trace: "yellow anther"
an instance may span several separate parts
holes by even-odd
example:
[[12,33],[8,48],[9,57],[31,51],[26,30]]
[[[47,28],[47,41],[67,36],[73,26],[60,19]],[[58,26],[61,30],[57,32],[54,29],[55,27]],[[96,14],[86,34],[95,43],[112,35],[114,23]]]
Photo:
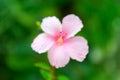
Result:
[[62,37],[63,36],[61,36],[57,38],[56,43],[57,45],[61,45],[65,42],[64,41]]

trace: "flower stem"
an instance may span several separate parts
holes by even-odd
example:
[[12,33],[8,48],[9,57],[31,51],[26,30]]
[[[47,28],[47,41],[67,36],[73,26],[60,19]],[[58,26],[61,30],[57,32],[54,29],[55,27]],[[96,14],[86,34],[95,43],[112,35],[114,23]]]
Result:
[[50,80],[58,80],[56,79],[55,70],[56,70],[53,66],[51,69],[52,79]]

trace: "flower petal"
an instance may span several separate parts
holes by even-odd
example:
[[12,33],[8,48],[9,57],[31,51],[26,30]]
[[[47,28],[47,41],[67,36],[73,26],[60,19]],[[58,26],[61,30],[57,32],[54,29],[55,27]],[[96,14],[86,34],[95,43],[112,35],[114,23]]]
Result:
[[42,34],[40,34],[36,37],[31,45],[32,49],[39,53],[41,53],[46,52],[49,48],[50,50],[51,46],[54,44],[54,40],[53,42],[52,37],[44,33]]
[[48,52],[48,58],[50,62],[51,65],[57,67],[55,68],[64,67],[69,61],[70,57],[66,54],[64,50],[64,46],[60,46],[54,45]]
[[74,35],[80,31],[83,26],[82,22],[79,18],[79,17],[73,14],[71,14],[63,18],[62,22],[63,30],[63,31],[67,33],[67,38],[74,36]]
[[75,37],[68,39],[65,44],[66,49],[65,49],[68,54],[71,58],[81,62],[84,60],[88,52],[88,45],[86,39],[85,39],[82,37]]
[[60,22],[59,19],[53,16],[54,17],[50,17],[44,18],[41,24],[41,27],[44,32],[54,36],[55,34],[61,31],[62,27]]

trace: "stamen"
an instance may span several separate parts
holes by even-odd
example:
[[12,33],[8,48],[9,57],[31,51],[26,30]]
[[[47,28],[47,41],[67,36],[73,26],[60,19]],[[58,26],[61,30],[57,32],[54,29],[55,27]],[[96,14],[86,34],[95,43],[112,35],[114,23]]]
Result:
[[64,42],[63,38],[61,37],[63,36],[59,36],[56,40],[56,44],[58,45],[62,45]]

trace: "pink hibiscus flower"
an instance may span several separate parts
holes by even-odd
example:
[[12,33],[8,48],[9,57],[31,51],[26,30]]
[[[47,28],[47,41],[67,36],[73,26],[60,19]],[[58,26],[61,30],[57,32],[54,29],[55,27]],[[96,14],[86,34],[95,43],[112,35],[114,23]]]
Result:
[[54,17],[56,16],[44,18],[41,24],[41,27],[44,32],[45,33],[40,34],[36,37],[31,45],[32,49],[40,54],[45,52],[48,51],[48,58],[51,65],[57,68],[62,67],[63,67],[69,62],[70,58],[74,59],[81,62],[84,60],[88,52],[88,44],[86,39],[82,37],[78,36],[75,36],[75,34],[79,32],[83,26],[82,22],[81,21],[76,15],[72,14],[69,15],[63,18],[62,23],[62,25],[58,18]]

